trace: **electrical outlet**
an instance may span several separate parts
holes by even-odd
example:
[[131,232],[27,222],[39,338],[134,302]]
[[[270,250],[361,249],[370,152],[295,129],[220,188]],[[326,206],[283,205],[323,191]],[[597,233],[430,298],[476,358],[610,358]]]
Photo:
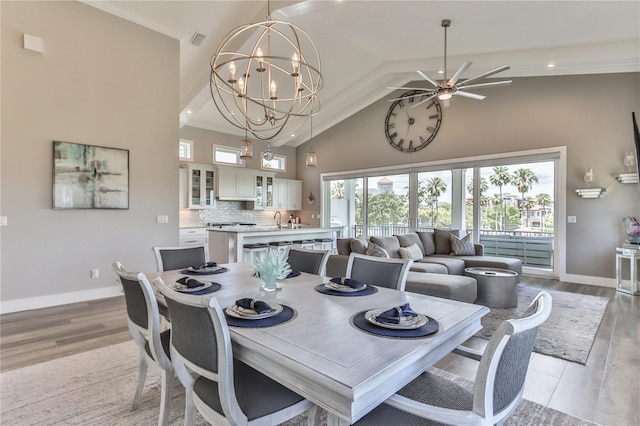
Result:
[[577,217],[575,216],[568,216],[567,218],[567,222],[570,223],[576,223],[577,221]]
[[8,226],[7,223],[7,216],[0,216],[0,226],[6,226],[4,227]]
[[166,215],[158,215],[156,218],[157,223],[160,224],[164,224],[168,223],[168,216]]
[[91,272],[91,278],[94,279],[99,278],[99,269],[92,269]]

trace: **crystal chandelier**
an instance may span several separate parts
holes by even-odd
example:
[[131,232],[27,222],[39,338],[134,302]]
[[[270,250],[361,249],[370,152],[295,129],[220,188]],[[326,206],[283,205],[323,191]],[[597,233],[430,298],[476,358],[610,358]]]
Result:
[[211,59],[211,73],[210,84],[211,94],[216,107],[225,119],[238,128],[246,130],[258,139],[263,140],[273,139],[287,126],[300,128],[308,117],[318,112],[320,105],[317,95],[323,84],[318,53],[314,43],[303,30],[289,22],[271,20],[269,3],[266,21],[239,26],[225,36]]

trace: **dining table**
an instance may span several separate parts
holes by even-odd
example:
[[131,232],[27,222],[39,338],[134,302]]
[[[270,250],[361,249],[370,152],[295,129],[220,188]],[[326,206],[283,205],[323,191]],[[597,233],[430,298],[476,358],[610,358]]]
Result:
[[[228,316],[234,357],[303,396],[327,411],[327,425],[342,425],[353,424],[480,330],[482,317],[490,311],[487,307],[383,287],[368,286],[368,291],[343,293],[328,291],[326,284],[331,278],[305,273],[277,281],[280,290],[269,292],[261,290],[262,280],[253,276],[252,265],[247,263],[219,264],[222,272],[209,275],[191,275],[189,269],[148,273],[150,279],[160,277],[165,287],[162,291],[177,291],[173,288],[178,279],[188,277],[215,284],[216,291],[204,294],[193,293],[191,297],[208,299],[215,297],[224,310],[235,305],[238,300],[248,298],[290,308],[290,319],[275,325],[255,327],[250,319],[238,327],[238,318]],[[373,311],[377,312],[406,305],[435,325],[436,330],[425,336],[414,336],[401,330],[362,323],[363,315]],[[156,287],[159,303],[163,303],[163,296]],[[154,286],[161,286],[160,281],[155,281]]]

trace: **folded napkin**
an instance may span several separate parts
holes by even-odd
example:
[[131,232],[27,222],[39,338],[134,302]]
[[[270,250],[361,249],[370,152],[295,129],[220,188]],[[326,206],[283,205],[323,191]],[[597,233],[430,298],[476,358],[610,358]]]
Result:
[[380,322],[392,324],[399,324],[403,317],[411,318],[418,315],[410,306],[408,302],[406,304],[396,307],[390,309],[381,313],[376,316],[376,321]]
[[335,284],[346,286],[348,286],[355,289],[365,286],[365,284],[355,280],[347,278],[332,278],[330,281]]
[[198,265],[190,267],[192,268],[190,269],[196,270],[215,267],[217,266],[217,263],[215,262],[205,262],[207,263],[202,263]]
[[186,277],[184,277],[179,279],[178,278],[177,283],[179,283],[185,285],[189,288],[194,288],[201,287],[205,285],[206,284],[202,282],[192,278]]
[[250,309],[254,310],[258,314],[262,314],[275,311],[275,308],[271,307],[268,303],[258,300],[249,298],[244,298],[236,301],[235,304],[240,307],[246,309]]

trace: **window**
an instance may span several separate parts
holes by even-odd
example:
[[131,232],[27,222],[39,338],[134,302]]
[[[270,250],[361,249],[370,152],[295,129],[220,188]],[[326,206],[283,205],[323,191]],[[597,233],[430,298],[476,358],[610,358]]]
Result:
[[181,139],[179,141],[179,159],[183,161],[193,161],[193,141]]
[[213,145],[213,163],[222,164],[244,166],[244,160],[240,158],[241,153],[239,148],[234,148],[226,146],[221,146]]
[[261,169],[266,170],[272,170],[286,172],[286,164],[287,156],[274,154],[272,160],[269,161],[265,159],[263,154],[261,157],[262,158]]

